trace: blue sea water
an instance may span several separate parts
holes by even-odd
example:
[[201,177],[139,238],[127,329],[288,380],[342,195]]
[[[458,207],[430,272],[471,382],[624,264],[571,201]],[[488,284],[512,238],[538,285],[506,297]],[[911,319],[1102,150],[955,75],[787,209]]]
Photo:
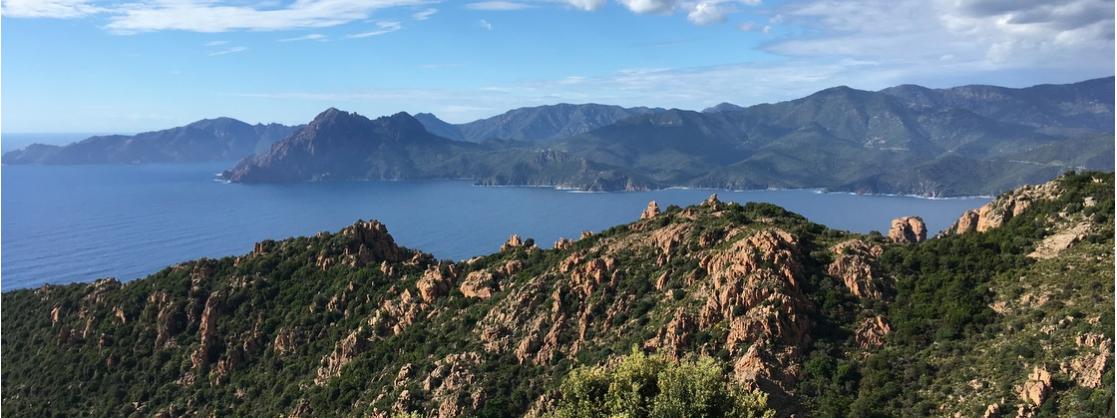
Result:
[[[689,205],[703,201],[712,191],[674,189],[649,192],[605,193],[582,193],[530,187],[479,187],[463,181],[355,182],[254,185],[228,184],[213,180],[216,173],[232,164],[226,163],[119,166],[3,166],[0,215],[0,288],[6,290],[111,277],[126,280],[140,278],[172,264],[196,258],[236,255],[250,251],[254,242],[339,229],[359,219],[380,219],[400,244],[429,252],[440,258],[461,259],[496,251],[512,232],[534,239],[547,247],[559,237],[575,237],[583,230],[597,231],[636,219],[651,199],[665,207],[670,204]],[[892,218],[905,215],[923,216],[932,234],[951,224],[965,209],[981,206],[987,198],[934,200],[908,197],[869,196],[794,190],[778,191],[717,192],[723,201],[768,201],[835,228],[861,232],[887,229]]]

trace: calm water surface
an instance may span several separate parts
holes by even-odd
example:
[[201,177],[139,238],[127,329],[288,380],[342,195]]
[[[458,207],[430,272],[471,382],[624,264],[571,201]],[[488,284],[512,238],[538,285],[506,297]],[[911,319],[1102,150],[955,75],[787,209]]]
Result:
[[[255,241],[289,237],[342,228],[360,218],[381,220],[400,244],[429,252],[440,258],[462,259],[495,251],[511,232],[533,238],[546,247],[560,237],[575,237],[583,230],[597,231],[637,219],[648,200],[657,200],[661,206],[698,204],[712,192],[705,190],[670,190],[623,193],[583,193],[559,191],[548,188],[480,187],[457,181],[312,183],[284,185],[238,185],[214,181],[214,175],[232,163],[125,166],[3,166],[0,265],[2,290],[37,286],[43,283],[66,283],[110,276],[125,280],[143,277],[171,264],[201,257],[218,257],[248,253]],[[798,191],[717,192],[723,201],[764,201],[774,203],[831,227],[861,232],[887,229],[891,218],[906,215],[923,216],[933,234],[952,223],[964,210],[982,205],[987,198],[935,200],[904,197],[866,196]]]

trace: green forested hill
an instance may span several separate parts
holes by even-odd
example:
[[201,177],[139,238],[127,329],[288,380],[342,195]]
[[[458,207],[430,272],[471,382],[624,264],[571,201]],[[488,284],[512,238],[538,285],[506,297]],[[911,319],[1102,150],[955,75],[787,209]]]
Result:
[[[540,250],[530,239],[513,238],[500,252],[463,262],[442,262],[418,251],[397,247],[381,223],[361,221],[339,232],[260,243],[246,256],[191,261],[126,284],[110,280],[3,293],[2,411],[5,416],[387,416],[409,412],[422,416],[582,416],[623,411],[646,417],[656,411],[696,411],[691,404],[655,408],[656,402],[707,396],[721,406],[700,410],[762,415],[765,407],[780,416],[980,416],[990,410],[1004,415],[1097,416],[1113,413],[1113,174],[1082,173],[1014,191],[962,217],[947,234],[917,244],[896,244],[877,234],[861,235],[831,230],[773,205],[708,202],[692,207],[649,210],[641,220]],[[638,382],[636,392],[611,391],[607,382]],[[599,401],[613,409],[581,408]]]

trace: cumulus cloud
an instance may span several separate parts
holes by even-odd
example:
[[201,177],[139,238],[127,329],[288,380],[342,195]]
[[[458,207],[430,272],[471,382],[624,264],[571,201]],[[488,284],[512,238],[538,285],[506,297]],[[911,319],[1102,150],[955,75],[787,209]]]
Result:
[[432,8],[429,8],[416,12],[411,15],[414,20],[420,20],[420,21],[429,19],[430,17],[438,12],[438,9]]
[[65,19],[76,18],[100,12],[102,9],[85,0],[4,0],[0,9],[4,17],[27,18],[48,18]]
[[725,22],[728,14],[732,12],[731,8],[722,4],[717,1],[706,0],[694,5],[687,16],[688,20],[693,23],[699,25],[705,25],[713,23],[718,23]]
[[499,0],[493,0],[491,1],[485,1],[469,3],[464,6],[468,9],[474,10],[497,11],[509,11],[525,9],[533,6],[531,5],[519,2]]
[[387,8],[424,4],[427,0],[297,0],[280,8],[271,3],[261,3],[254,6],[246,5],[242,2],[229,3],[212,0],[141,0],[137,2],[123,4],[111,10],[107,29],[119,33],[132,33],[165,30],[176,30],[200,32],[223,32],[237,30],[276,31],[293,29],[329,27],[366,19],[375,11]]
[[375,23],[376,29],[371,31],[362,32],[346,35],[346,38],[356,39],[357,38],[364,38],[382,35],[403,29],[400,21],[377,21]]

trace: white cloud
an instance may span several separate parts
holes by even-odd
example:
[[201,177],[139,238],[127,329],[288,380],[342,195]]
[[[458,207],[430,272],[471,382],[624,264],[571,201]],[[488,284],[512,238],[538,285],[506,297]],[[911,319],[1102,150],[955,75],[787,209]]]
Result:
[[216,0],[140,0],[134,3],[123,4],[111,10],[107,29],[119,33],[132,33],[165,30],[178,30],[200,32],[222,32],[238,30],[275,31],[305,28],[329,27],[366,19],[375,11],[393,7],[427,4],[427,0],[297,0],[282,7],[275,7],[274,3],[265,3],[249,6],[241,2],[229,3]]
[[693,6],[687,17],[690,22],[699,25],[705,25],[713,23],[720,23],[726,21],[727,15],[733,11],[730,7],[724,5],[716,0],[704,0]]
[[375,23],[377,29],[369,31],[346,35],[346,38],[363,38],[382,35],[402,29],[402,23],[398,21],[379,21]]
[[492,23],[485,19],[481,19],[478,23],[481,28],[489,31],[493,30],[493,26]]
[[414,20],[420,20],[420,21],[429,19],[430,17],[438,12],[438,9],[432,8],[429,8],[416,12],[411,15]]
[[607,0],[564,0],[567,4],[577,9],[585,11],[592,11],[596,10],[605,4]]
[[474,10],[495,11],[509,11],[525,9],[533,6],[531,5],[519,2],[500,0],[493,0],[491,1],[485,1],[469,3],[464,6],[468,9]]
[[249,48],[240,46],[235,46],[237,47],[232,47],[212,52],[207,55],[212,56],[217,56],[230,54],[242,52],[247,50]]
[[285,42],[308,41],[323,41],[327,40],[327,36],[322,34],[314,33],[301,36],[288,38],[279,39],[278,42]]
[[76,18],[100,12],[100,8],[85,0],[4,0],[0,12],[4,17],[23,18],[48,18],[63,19]]
[[220,46],[228,44],[228,41],[222,40],[214,40],[216,41],[211,41],[204,44],[207,47],[213,47]]
[[646,13],[667,13],[673,11],[678,4],[678,0],[616,0],[633,12],[641,14]]
[[1062,1],[1000,0],[961,1],[957,0],[853,0],[849,1],[817,0],[785,7],[782,13],[789,24],[802,26],[818,36],[790,38],[768,46],[768,51],[787,56],[804,57],[845,57],[910,61],[913,65],[950,66],[965,65],[986,71],[1010,68],[1070,68],[1087,69],[1095,74],[1113,72],[1114,28],[1112,0],[1066,0]]

